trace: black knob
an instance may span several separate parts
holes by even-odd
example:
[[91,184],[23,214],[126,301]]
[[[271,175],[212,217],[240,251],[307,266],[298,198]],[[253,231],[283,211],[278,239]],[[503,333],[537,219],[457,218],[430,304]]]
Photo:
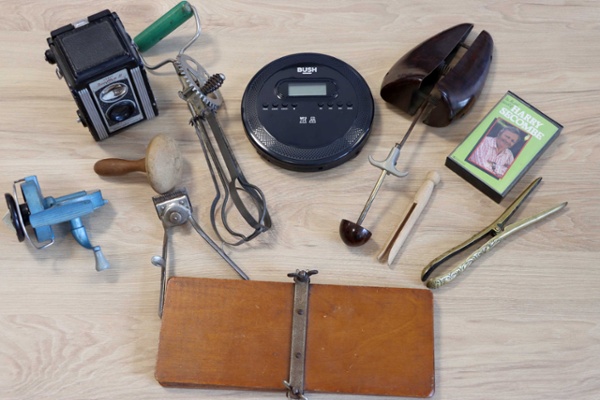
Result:
[[5,193],[5,198],[9,211],[12,224],[16,231],[17,237],[19,242],[23,242],[25,238],[25,229],[21,223],[17,209],[18,206],[13,196],[8,193]]
[[51,50],[46,50],[45,53],[45,60],[50,64],[56,64],[56,60]]

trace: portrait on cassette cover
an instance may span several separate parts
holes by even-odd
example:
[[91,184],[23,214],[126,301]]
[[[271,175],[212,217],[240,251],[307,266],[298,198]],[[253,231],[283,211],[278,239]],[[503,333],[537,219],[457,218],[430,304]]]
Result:
[[528,135],[513,125],[499,118],[496,118],[473,150],[468,156],[467,161],[471,164],[481,169],[499,180],[504,176],[523,149],[529,139]]

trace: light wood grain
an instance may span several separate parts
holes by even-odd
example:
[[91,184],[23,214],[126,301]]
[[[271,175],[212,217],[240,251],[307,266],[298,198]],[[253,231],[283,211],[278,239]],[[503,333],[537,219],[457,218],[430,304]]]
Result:
[[[252,279],[283,282],[297,268],[318,268],[318,283],[421,288],[420,271],[430,260],[487,225],[538,175],[545,179],[516,217],[529,215],[568,200],[567,210],[508,239],[453,283],[435,292],[436,399],[596,399],[600,390],[600,255],[599,244],[600,152],[599,125],[600,5],[592,1],[350,1],[193,1],[202,18],[203,35],[187,52],[212,73],[222,72],[228,77],[221,91],[226,103],[218,116],[247,178],[265,192],[275,227],[248,245],[225,250]],[[109,203],[85,220],[93,243],[101,245],[113,268],[97,274],[91,253],[77,245],[64,227],[56,230],[57,244],[40,252],[18,241],[12,231],[1,228],[0,331],[0,399],[279,399],[284,393],[162,388],[154,379],[160,321],[157,315],[160,271],[150,263],[151,256],[160,254],[163,232],[150,198],[155,194],[142,174],[115,179],[98,177],[93,171],[94,162],[109,157],[136,159],[144,157],[146,145],[155,134],[166,133],[178,140],[185,160],[183,180],[201,224],[209,231],[208,213],[213,194],[200,147],[189,122],[190,113],[177,94],[181,84],[173,73],[149,75],[161,115],[99,144],[76,122],[75,105],[64,82],[56,79],[54,68],[43,60],[49,31],[107,8],[118,13],[129,33],[135,35],[178,2],[174,1],[26,1],[2,1],[0,20],[0,172],[0,185],[9,193],[13,180],[36,174],[46,196],[58,196],[81,190],[100,189]],[[306,175],[284,170],[262,161],[246,138],[240,118],[241,95],[250,79],[262,66],[281,56],[302,51],[327,53],[348,62],[362,74],[374,94],[376,109],[372,135],[359,157],[331,171]],[[495,51],[489,78],[482,95],[469,114],[449,127],[436,129],[418,124],[402,152],[399,168],[411,171],[405,179],[387,179],[363,224],[374,234],[365,247],[349,248],[341,243],[337,230],[340,219],[357,217],[380,171],[367,164],[368,154],[381,160],[409,126],[409,118],[383,102],[378,93],[383,76],[398,58],[418,43],[441,30],[462,22],[475,23],[475,33],[485,29],[494,37]],[[565,126],[564,130],[503,203],[497,205],[443,166],[446,157],[508,89],[513,91]],[[175,231],[171,267],[177,276],[238,279],[237,275],[189,227]],[[375,258],[426,175],[435,166],[443,177],[391,270]],[[150,63],[174,56],[194,30],[187,24],[148,53]],[[363,397],[308,393],[311,399],[358,399]]]

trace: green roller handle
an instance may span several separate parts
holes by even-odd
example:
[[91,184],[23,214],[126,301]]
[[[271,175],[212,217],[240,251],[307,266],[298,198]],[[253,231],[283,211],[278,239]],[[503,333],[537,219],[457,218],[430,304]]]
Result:
[[134,38],[134,41],[140,52],[144,52],[152,47],[176,29],[191,17],[194,15],[193,10],[190,4],[186,1],[182,1],[162,16]]

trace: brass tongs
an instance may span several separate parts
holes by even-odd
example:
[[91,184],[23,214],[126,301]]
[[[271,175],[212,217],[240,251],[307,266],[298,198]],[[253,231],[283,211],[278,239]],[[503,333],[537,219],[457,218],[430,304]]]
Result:
[[[543,178],[538,177],[519,196],[495,221],[478,233],[466,241],[449,250],[432,261],[423,269],[421,276],[421,281],[426,282],[426,286],[432,289],[438,288],[454,280],[458,275],[464,271],[475,261],[509,236],[532,224],[541,220],[551,215],[564,208],[568,202],[564,202],[549,209],[527,218],[518,221],[509,225],[505,225],[524,201],[539,184]],[[445,261],[470,247],[476,243],[489,236],[493,236],[480,247],[465,259],[465,261],[447,273],[439,276],[430,278],[431,274]]]

